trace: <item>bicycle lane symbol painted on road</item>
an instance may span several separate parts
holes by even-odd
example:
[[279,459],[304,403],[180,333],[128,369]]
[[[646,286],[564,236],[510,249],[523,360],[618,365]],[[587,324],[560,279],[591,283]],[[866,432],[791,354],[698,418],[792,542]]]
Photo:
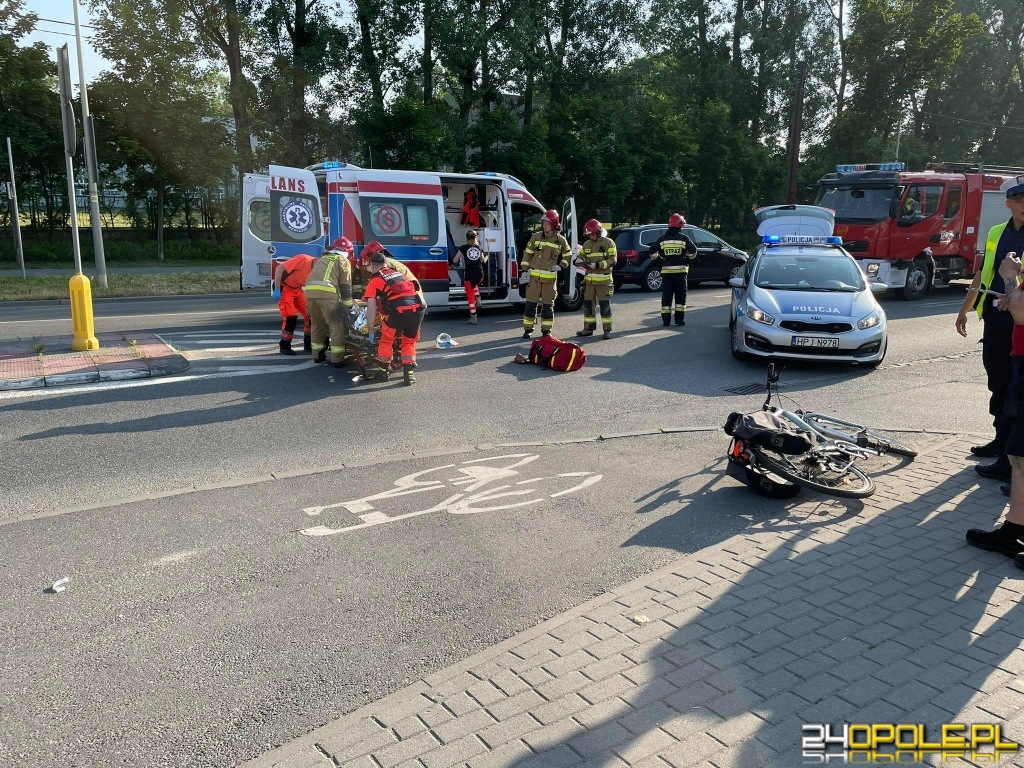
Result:
[[[321,525],[301,530],[302,534],[315,537],[335,535],[437,512],[460,515],[520,508],[579,492],[601,481],[604,475],[586,471],[561,473],[515,480],[521,474],[518,470],[541,458],[534,454],[508,454],[500,456],[466,461],[459,464],[448,464],[409,474],[395,480],[391,489],[357,499],[302,509],[308,516],[317,517],[333,509],[342,509],[357,516],[362,523],[337,528]],[[449,490],[460,489],[441,501],[416,511],[391,516],[377,508],[392,499]]]

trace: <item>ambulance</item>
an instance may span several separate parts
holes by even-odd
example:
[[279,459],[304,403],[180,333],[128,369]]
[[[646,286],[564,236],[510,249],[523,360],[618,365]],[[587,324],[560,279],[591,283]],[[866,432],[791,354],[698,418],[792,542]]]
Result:
[[[467,307],[460,269],[449,264],[469,229],[476,229],[481,247],[490,257],[480,295],[482,305],[524,303],[525,286],[519,283],[518,262],[531,235],[538,230],[545,207],[513,176],[492,172],[460,174],[364,168],[335,160],[301,168],[270,165],[268,175],[245,174],[243,180],[241,289],[269,288],[277,265],[300,252],[318,257],[327,246],[343,235],[353,243],[357,257],[365,245],[377,239],[395,258],[407,264],[421,283],[429,308]],[[582,269],[572,267],[559,273],[559,308],[573,312],[582,306]],[[563,206],[561,216],[563,231],[576,253],[578,241],[574,200],[570,198]]]

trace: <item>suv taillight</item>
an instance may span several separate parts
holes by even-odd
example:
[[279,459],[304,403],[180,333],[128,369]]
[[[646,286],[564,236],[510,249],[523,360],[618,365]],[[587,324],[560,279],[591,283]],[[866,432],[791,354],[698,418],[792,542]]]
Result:
[[634,264],[638,261],[639,255],[637,250],[629,249],[618,251],[619,260],[625,259],[627,263]]

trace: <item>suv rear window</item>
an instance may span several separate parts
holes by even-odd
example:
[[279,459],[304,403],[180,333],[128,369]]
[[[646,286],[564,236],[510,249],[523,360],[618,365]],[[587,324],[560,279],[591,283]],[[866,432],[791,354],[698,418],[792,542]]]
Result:
[[618,251],[633,249],[634,238],[632,230],[613,230],[610,234],[615,244]]
[[666,228],[656,228],[642,231],[640,234],[640,244],[644,246],[650,247],[666,232]]

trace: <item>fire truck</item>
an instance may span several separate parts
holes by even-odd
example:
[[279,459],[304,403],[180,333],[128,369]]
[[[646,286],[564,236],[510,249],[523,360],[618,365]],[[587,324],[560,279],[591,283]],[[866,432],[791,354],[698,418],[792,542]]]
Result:
[[[475,229],[489,260],[479,297],[482,304],[523,304],[526,286],[519,281],[518,263],[530,235],[539,228],[545,208],[516,177],[495,172],[443,173],[364,168],[337,160],[300,168],[271,165],[268,174],[245,174],[243,179],[241,289],[267,288],[279,263],[301,252],[318,258],[326,246],[343,235],[353,243],[357,257],[367,243],[377,239],[400,261],[407,264],[422,286],[429,308],[468,306],[460,272],[452,264],[452,257],[469,229]],[[582,277],[578,266],[559,272],[558,301],[562,309],[573,311],[582,307]],[[574,199],[568,199],[562,209],[562,227],[575,251],[578,242]],[[367,276],[355,269],[353,277],[356,283]]]
[[1008,218],[1004,194],[999,190],[1006,179],[1024,174],[1024,169],[957,163],[930,163],[920,172],[906,171],[903,163],[880,163],[857,165],[836,165],[836,172],[827,174],[820,180],[816,204],[835,211],[835,234],[843,238],[843,246],[856,259],[869,279],[896,290],[907,300],[918,300],[935,286],[948,284],[951,280],[972,277],[981,266],[988,229]]

